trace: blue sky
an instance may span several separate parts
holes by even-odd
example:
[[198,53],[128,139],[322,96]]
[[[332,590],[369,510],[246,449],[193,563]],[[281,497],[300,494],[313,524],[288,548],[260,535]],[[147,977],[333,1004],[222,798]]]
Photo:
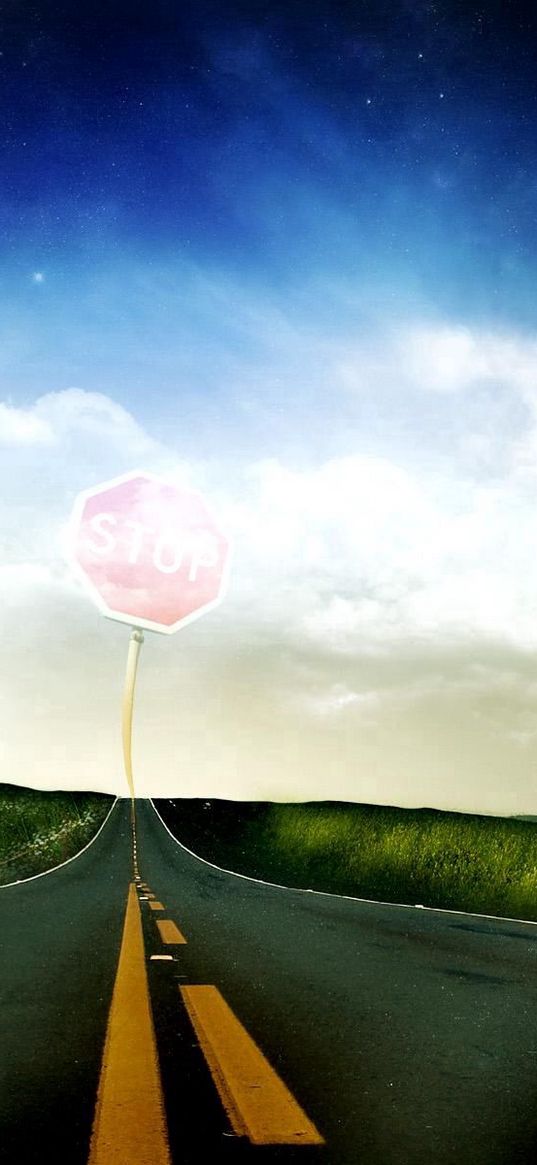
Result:
[[107,390],[144,408],[144,395],[157,395],[164,408],[171,394],[210,396],[222,352],[259,364],[266,357],[250,327],[234,326],[210,288],[223,283],[299,320],[303,314],[324,328],[368,328],[371,309],[387,316],[420,311],[480,322],[533,326],[535,258],[535,28],[529,5],[513,5],[508,17],[490,5],[481,11],[454,4],[197,4],[193,14],[177,3],[96,5],[84,16],[68,3],[42,6],[39,14],[23,4],[4,17],[2,68],[5,72],[3,176],[0,215],[4,245],[2,312],[7,368],[13,398],[75,382]]
[[[534,810],[533,754],[537,731],[529,680],[537,642],[533,553],[537,459],[537,84],[537,20],[529,3],[470,5],[458,2],[301,3],[96,3],[82,13],[72,0],[6,6],[0,25],[0,76],[3,80],[0,203],[0,435],[4,481],[2,586],[13,684],[2,695],[6,738],[2,780],[120,786],[113,690],[122,669],[122,630],[98,620],[62,564],[61,531],[77,491],[142,464],[206,489],[221,509],[238,549],[228,605],[166,644],[151,635],[146,666],[147,719],[140,722],[140,763],[149,789],[177,792],[178,755],[196,775],[190,791],[221,796],[333,797],[509,812]],[[188,734],[172,735],[185,700],[182,651],[198,677]],[[109,692],[86,709],[72,673],[83,643],[93,691]],[[59,633],[53,682],[42,661]],[[36,715],[32,744],[23,729],[29,699]],[[101,725],[102,750],[92,761],[89,743]]]
[[[73,5],[27,8],[4,18],[5,128],[0,216],[4,245],[1,285],[3,372],[13,402],[27,403],[40,392],[76,385],[110,394],[157,428],[184,411],[225,421],[236,403],[232,386],[221,387],[222,366],[240,365],[246,372],[270,365],[270,345],[257,326],[264,315],[343,336],[418,315],[488,326],[534,326],[535,210],[535,87],[532,75],[532,19],[523,5],[504,18],[494,10],[467,12],[458,4],[302,5],[197,5],[194,15],[179,5],[114,4],[79,15]],[[304,391],[300,428],[315,414]],[[234,304],[254,303],[256,321]],[[240,415],[233,421],[241,441]]]

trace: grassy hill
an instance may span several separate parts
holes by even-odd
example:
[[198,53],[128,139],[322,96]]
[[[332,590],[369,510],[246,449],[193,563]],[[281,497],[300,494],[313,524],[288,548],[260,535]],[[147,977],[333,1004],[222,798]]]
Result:
[[201,855],[232,870],[283,884],[369,898],[537,920],[537,824],[532,821],[468,815],[425,809],[405,809],[333,802],[300,804],[236,803],[215,800],[209,801],[157,801],[157,807],[176,836]]
[[0,784],[0,885],[31,876],[59,864],[80,851],[97,831],[112,803],[112,797],[93,793],[42,792],[23,787]]

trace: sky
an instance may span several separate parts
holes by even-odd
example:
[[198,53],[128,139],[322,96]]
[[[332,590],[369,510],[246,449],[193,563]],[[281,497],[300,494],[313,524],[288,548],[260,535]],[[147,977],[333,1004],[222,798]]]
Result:
[[141,656],[134,728],[135,781],[139,795],[296,801],[331,799],[499,814],[537,814],[537,14],[529,3],[404,0],[259,1],[99,0],[81,7],[72,0],[7,0],[0,16],[0,578],[4,680],[0,686],[0,781],[46,788],[85,788],[127,793],[121,755],[120,710],[129,628],[102,617],[65,559],[65,530],[78,492],[140,467],[203,493],[234,546],[230,579],[223,603],[171,636],[148,632]]

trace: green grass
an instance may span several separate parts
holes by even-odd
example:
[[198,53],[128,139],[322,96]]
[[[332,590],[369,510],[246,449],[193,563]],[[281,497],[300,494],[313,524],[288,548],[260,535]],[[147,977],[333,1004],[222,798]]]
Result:
[[4,784],[0,789],[0,886],[47,870],[79,852],[95,834],[112,804],[112,798],[103,794],[44,792]]
[[289,885],[382,900],[533,919],[537,920],[537,824],[531,821],[467,815],[429,810],[416,810],[335,803],[238,805],[228,802],[177,802],[175,810],[169,803],[158,803],[177,836],[209,859],[243,873]]

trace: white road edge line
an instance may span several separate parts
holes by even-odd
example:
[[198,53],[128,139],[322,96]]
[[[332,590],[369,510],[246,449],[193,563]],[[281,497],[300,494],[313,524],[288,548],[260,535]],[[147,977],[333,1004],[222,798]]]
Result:
[[148,798],[152,808],[174,843],[186,852],[204,864],[218,871],[240,879],[273,888],[303,894],[311,894],[371,905],[378,905],[407,910],[418,910],[433,913],[448,914],[462,917],[486,919],[496,922],[501,921],[533,926],[537,926],[537,921],[504,916],[490,915],[459,911],[443,908],[428,907],[423,905],[398,903],[379,900],[373,900],[346,895],[339,895],[331,892],[287,886],[269,882],[223,868],[201,857],[176,839],[158,811],[152,798]]
[[0,891],[15,886],[24,884],[49,875],[76,860],[84,854],[97,839],[104,827],[108,821],[120,798],[116,797],[107,815],[101,824],[97,832],[83,848],[70,858],[56,866],[35,875],[6,884],[0,884]]

